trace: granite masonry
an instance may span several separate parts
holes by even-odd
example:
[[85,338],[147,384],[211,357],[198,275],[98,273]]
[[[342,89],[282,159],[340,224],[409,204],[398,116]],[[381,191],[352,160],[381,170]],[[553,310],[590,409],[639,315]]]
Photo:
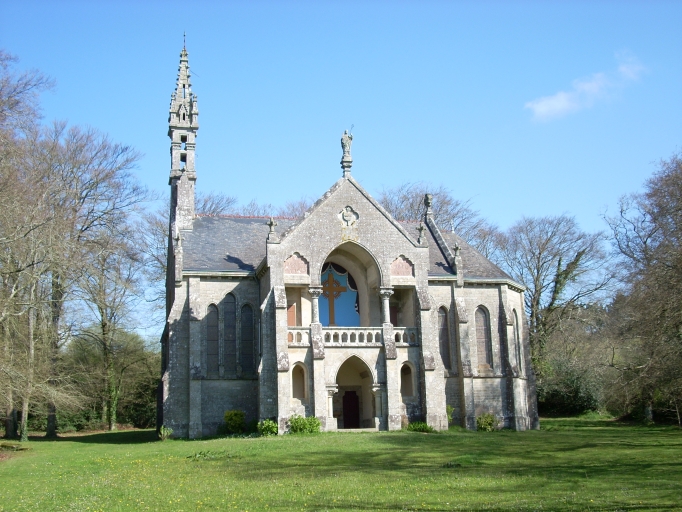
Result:
[[475,430],[477,415],[494,413],[500,426],[519,430],[538,428],[536,400],[524,313],[523,288],[454,233],[442,231],[431,217],[431,196],[424,197],[426,213],[421,223],[397,222],[352,177],[351,133],[342,134],[342,177],[298,220],[195,215],[195,143],[198,127],[198,100],[191,90],[188,55],[183,47],[176,88],[171,99],[168,133],[171,139],[171,204],[168,244],[167,321],[162,338],[162,384],[159,391],[159,424],[173,429],[174,436],[194,438],[215,434],[226,410],[242,409],[248,420],[276,419],[283,434],[292,415],[317,416],[324,430],[351,429],[395,430],[420,419],[439,431],[454,423]]

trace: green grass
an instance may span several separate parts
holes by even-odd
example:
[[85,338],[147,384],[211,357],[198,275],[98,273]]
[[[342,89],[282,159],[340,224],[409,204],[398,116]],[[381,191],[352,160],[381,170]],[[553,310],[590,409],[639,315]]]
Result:
[[9,459],[0,460],[0,511],[96,510],[476,510],[682,510],[682,431],[672,427],[638,427],[593,417],[580,419],[546,419],[540,432],[468,432],[457,429],[436,435],[411,432],[345,434],[339,433],[247,439],[179,440],[159,442],[152,431],[131,431],[70,437],[55,441],[30,440],[27,451],[11,452]]

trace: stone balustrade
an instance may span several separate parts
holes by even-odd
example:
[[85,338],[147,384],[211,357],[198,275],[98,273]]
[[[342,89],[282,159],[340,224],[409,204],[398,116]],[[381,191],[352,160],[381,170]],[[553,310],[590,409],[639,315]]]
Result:
[[288,327],[288,331],[287,338],[288,344],[294,346],[298,345],[303,346],[310,346],[310,327]]
[[401,344],[405,344],[417,346],[418,344],[418,332],[417,328],[398,327],[394,327],[394,337],[396,345]]
[[382,327],[323,327],[323,336],[325,346],[340,346],[351,345],[356,346],[379,345],[383,344],[382,331]]
[[[382,327],[325,327],[322,329],[324,346],[374,346],[383,344]],[[294,346],[311,346],[310,327],[288,327],[288,332],[287,336],[288,344]],[[394,327],[394,338],[396,344],[418,345],[418,328]]]

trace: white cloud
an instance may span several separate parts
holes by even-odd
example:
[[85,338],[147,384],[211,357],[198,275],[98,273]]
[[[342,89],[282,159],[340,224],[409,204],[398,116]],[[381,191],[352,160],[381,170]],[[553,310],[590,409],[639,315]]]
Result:
[[560,91],[553,95],[541,97],[527,102],[523,107],[532,110],[534,119],[540,121],[549,121],[592,106],[596,101],[607,98],[615,89],[623,87],[628,83],[637,80],[645,70],[644,66],[635,58],[627,54],[616,55],[620,62],[617,71],[609,73],[602,72],[593,74],[590,78],[573,80],[571,89],[567,91]]

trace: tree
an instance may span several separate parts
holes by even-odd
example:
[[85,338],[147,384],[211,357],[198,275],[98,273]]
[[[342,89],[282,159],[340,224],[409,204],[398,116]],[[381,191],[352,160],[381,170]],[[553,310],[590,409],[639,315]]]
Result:
[[630,396],[644,404],[647,419],[651,420],[653,406],[669,407],[676,415],[679,424],[682,405],[682,380],[679,369],[682,364],[682,252],[680,246],[682,239],[682,154],[674,154],[670,159],[661,161],[657,172],[646,182],[644,192],[622,198],[618,215],[606,219],[611,229],[613,243],[622,259],[626,289],[624,294],[627,312],[622,328],[624,343],[614,349],[611,365],[618,372],[622,386],[627,389]]
[[493,242],[498,231],[496,227],[485,220],[471,206],[470,201],[460,201],[452,197],[449,191],[442,185],[435,187],[430,186],[422,182],[407,183],[391,188],[384,188],[378,196],[379,203],[398,221],[421,221],[424,217],[425,212],[424,199],[425,194],[430,193],[433,197],[432,210],[434,219],[438,225],[446,229],[451,229],[487,257],[491,254],[495,247]]
[[589,234],[581,231],[573,217],[563,215],[537,218],[523,218],[497,237],[495,242],[497,262],[516,280],[526,286],[525,305],[529,320],[531,352],[536,372],[541,378],[545,356],[545,346],[550,336],[573,311],[588,302],[597,300],[612,281],[613,276],[608,266],[608,258],[603,246],[604,237],[601,233]]

